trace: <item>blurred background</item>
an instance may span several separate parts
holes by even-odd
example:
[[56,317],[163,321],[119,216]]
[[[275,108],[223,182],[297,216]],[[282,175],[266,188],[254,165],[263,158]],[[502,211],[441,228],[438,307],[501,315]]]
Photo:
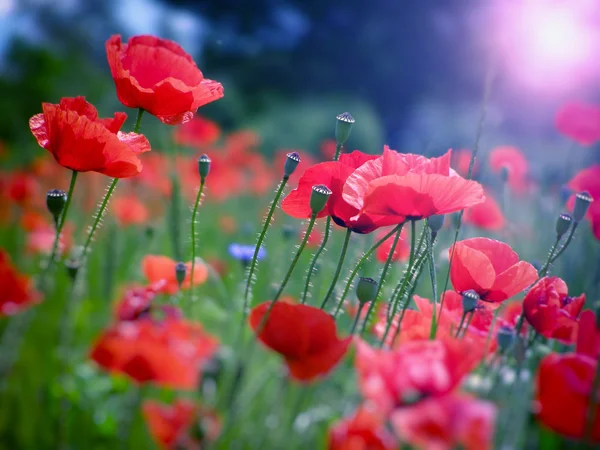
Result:
[[[192,54],[206,77],[221,81],[225,87],[225,98],[202,109],[202,114],[218,122],[224,130],[252,128],[262,137],[262,151],[269,154],[278,148],[296,148],[316,152],[323,138],[330,137],[334,115],[349,110],[359,122],[350,146],[369,152],[380,152],[384,142],[401,151],[438,154],[449,148],[472,147],[480,113],[486,73],[495,74],[481,150],[485,151],[498,144],[518,146],[531,158],[559,167],[573,146],[554,129],[554,116],[560,105],[569,100],[600,101],[600,6],[597,0],[369,0],[221,0],[217,1],[165,0],[0,0],[0,137],[12,154],[21,158],[38,151],[28,130],[27,119],[39,111],[41,101],[57,102],[63,96],[85,95],[105,115],[124,108],[117,100],[104,52],[104,43],[110,35],[120,33],[125,38],[146,33],[174,39]],[[594,158],[590,152],[578,150],[573,158]]]

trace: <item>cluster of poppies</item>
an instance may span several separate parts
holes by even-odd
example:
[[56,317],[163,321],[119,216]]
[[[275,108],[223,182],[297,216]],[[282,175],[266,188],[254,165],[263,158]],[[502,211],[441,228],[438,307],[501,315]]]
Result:
[[[127,377],[132,383],[195,392],[224,344],[199,323],[186,318],[178,302],[208,280],[211,270],[223,274],[228,269],[196,258],[194,224],[205,181],[214,202],[245,192],[263,196],[280,183],[255,247],[232,243],[229,252],[247,268],[242,324],[253,331],[251,339],[282,358],[287,380],[303,385],[320,382],[352,355],[359,399],[353,411],[330,426],[327,435],[328,449],[397,449],[404,443],[419,448],[449,449],[459,447],[471,450],[492,448],[498,405],[469,391],[467,381],[477,370],[499,370],[522,346],[524,355],[539,340],[570,349],[566,354],[550,350],[541,358],[535,379],[535,414],[542,425],[568,438],[600,443],[600,316],[585,306],[586,295],[570,296],[566,281],[547,274],[554,261],[567,249],[580,223],[589,219],[595,239],[600,239],[600,196],[600,165],[583,169],[567,183],[572,193],[565,203],[573,215],[561,214],[556,225],[556,242],[541,269],[524,260],[506,243],[486,237],[457,238],[441,253],[453,288],[437,294],[435,247],[440,230],[452,224],[443,217],[457,213],[458,223],[489,232],[505,231],[509,222],[491,190],[474,179],[480,164],[468,149],[431,158],[384,148],[380,155],[342,151],[355,121],[347,112],[337,117],[335,140],[324,142],[323,153],[330,161],[320,162],[308,153],[283,150],[270,162],[257,151],[258,139],[252,132],[231,133],[223,139],[217,123],[195,116],[197,109],[224,96],[222,84],[205,78],[190,56],[174,42],[149,36],[135,36],[125,44],[115,35],[105,43],[108,63],[121,104],[139,111],[133,132],[120,131],[128,116],[120,111],[104,119],[84,97],[64,98],[57,104],[45,103],[28,124],[35,139],[64,170],[58,173],[46,159],[30,170],[13,172],[0,186],[19,211],[20,223],[28,233],[28,249],[50,256],[37,285],[15,267],[6,251],[0,249],[0,316],[13,316],[41,301],[48,292],[47,275],[57,261],[65,262],[74,283],[86,263],[95,231],[119,179],[131,179],[109,208],[122,226],[143,225],[162,212],[143,191],[171,196],[177,184],[194,207],[192,219],[192,260],[182,263],[164,255],[143,254],[140,264],[146,283],[127,285],[115,304],[112,320],[92,344],[89,356],[103,370]],[[244,373],[241,369],[234,384],[219,383],[219,396],[233,398],[224,410],[180,396],[169,405],[146,399],[141,408],[151,434],[161,448],[196,448],[216,440],[226,427],[222,424],[236,407],[236,387]],[[253,303],[254,271],[267,256],[262,244],[281,195],[283,213],[309,223],[277,293]],[[113,178],[82,248],[74,246],[75,225],[68,221],[68,212],[80,172],[92,172]],[[516,147],[502,146],[490,151],[487,163],[507,189],[524,196],[533,190],[526,157]],[[557,114],[557,129],[584,147],[600,142],[600,108],[572,103]],[[312,302],[310,278],[330,234],[331,223],[347,235],[327,295]],[[167,125],[179,125],[173,136],[177,144],[212,155],[169,157],[150,151],[150,142],[139,132],[143,113],[151,114]],[[311,261],[302,297],[282,296],[306,245],[318,247]],[[351,240],[374,241],[346,281],[338,283]],[[356,276],[371,254],[384,266],[379,280],[359,276],[351,293]],[[93,209],[102,181],[92,177],[82,181],[87,188],[81,207]],[[420,275],[430,265],[432,299],[415,295]],[[408,263],[391,292],[383,286],[392,263]],[[244,352],[244,329],[233,349],[241,366],[252,363],[252,352]],[[44,202],[40,193],[46,185],[66,187],[65,168],[72,172],[68,191],[50,189]],[[223,215],[218,224],[223,233],[235,227],[235,218]],[[0,218],[9,218],[13,208],[2,208]],[[172,163],[176,180],[163,169]],[[343,315],[347,315],[352,328],[344,329]]]

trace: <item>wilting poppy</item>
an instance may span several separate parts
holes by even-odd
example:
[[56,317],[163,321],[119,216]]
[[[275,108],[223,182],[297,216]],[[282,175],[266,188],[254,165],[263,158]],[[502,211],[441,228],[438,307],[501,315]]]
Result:
[[189,450],[199,450],[207,442],[214,441],[219,435],[221,426],[220,420],[214,411],[204,407],[198,406],[191,401],[183,399],[178,399],[171,405],[164,404],[151,400],[143,401],[142,412],[152,437],[161,449],[166,450],[184,449]]
[[376,350],[363,341],[358,341],[355,364],[359,380],[359,387],[365,399],[376,405],[379,411],[386,414],[397,408],[414,403],[427,397],[444,395],[452,391],[459,385],[463,378],[481,359],[482,351],[464,340],[441,339],[439,340],[424,340],[407,342],[392,351],[384,350]]
[[583,146],[591,146],[600,140],[600,105],[589,104],[581,102],[571,102],[562,106],[557,113],[555,121],[556,128],[563,134]]
[[180,126],[174,133],[174,139],[177,144],[191,147],[202,148],[214,144],[220,137],[221,131],[218,125],[214,122],[208,119],[196,115],[192,120]]
[[172,125],[184,123],[192,119],[198,108],[223,97],[223,88],[220,83],[205,78],[191,57],[176,42],[151,36],[137,36],[130,38],[127,44],[123,44],[120,35],[113,35],[105,44],[108,62],[115,83],[118,99],[126,106],[132,108],[142,108],[158,118],[164,123]]
[[392,413],[390,421],[394,430],[402,441],[421,449],[451,450],[459,447],[466,450],[484,450],[493,448],[494,425],[496,414],[496,408],[493,403],[470,397],[466,395],[451,394],[441,397],[437,397],[423,400],[415,405],[397,409]]
[[218,346],[218,340],[205,332],[199,324],[172,317],[156,321],[151,318],[141,318],[137,320],[117,322],[104,331],[94,344],[90,356],[95,362],[108,371],[125,374],[139,383],[152,383],[161,386],[183,389],[194,389],[198,387],[201,366],[214,354]]
[[[168,294],[175,294],[179,289],[179,285],[176,276],[175,267],[177,263],[169,257],[156,255],[146,255],[142,261],[142,270],[147,279],[151,284],[164,279],[166,283],[161,291]],[[194,273],[194,285],[204,284],[208,277],[208,271],[206,265],[199,260],[195,264]],[[180,287],[185,290],[190,288],[191,276],[191,262],[186,262],[186,276]]]
[[463,216],[464,222],[472,225],[475,227],[486,230],[495,231],[501,230],[505,226],[506,222],[504,215],[499,205],[489,192],[486,192],[484,202],[473,206],[465,210],[464,217]]
[[399,153],[385,146],[382,156],[365,163],[354,171],[347,179],[343,188],[343,199],[360,213],[350,219],[354,220],[364,214],[378,217],[382,220],[388,220],[387,224],[400,223],[408,219],[421,219],[437,214],[445,214],[461,210],[484,201],[483,188],[479,183],[460,177],[450,166],[451,151],[438,158],[429,158],[419,155]]
[[[537,419],[545,426],[562,435],[580,439],[584,437],[587,414],[592,396],[600,397],[600,387],[596,393],[591,392],[596,371],[597,361],[585,355],[579,354],[559,354],[553,353],[546,356],[541,362],[538,370],[536,399],[538,403]],[[592,438],[594,442],[600,443],[600,405],[596,404],[595,419],[592,426]]]
[[282,202],[282,210],[294,218],[304,219],[311,217],[310,198],[313,186],[319,184],[326,185],[332,192],[325,207],[316,217],[324,217],[329,215],[336,224],[342,227],[348,228],[357,233],[369,233],[381,226],[390,224],[391,220],[366,214],[360,214],[358,209],[352,206],[343,198],[342,194],[344,183],[353,172],[367,162],[376,159],[376,155],[367,155],[357,150],[349,154],[342,154],[337,162],[332,161],[318,164],[308,168],[299,180],[298,185]]
[[146,314],[150,312],[151,305],[153,300],[156,296],[166,284],[166,280],[161,280],[148,286],[134,287],[126,289],[122,298],[115,306],[115,318],[120,321],[135,320],[142,317]]
[[515,190],[519,192],[525,191],[527,187],[527,177],[529,169],[527,160],[523,154],[518,148],[509,146],[502,146],[494,148],[490,153],[489,158],[489,163],[490,167],[496,174],[503,170],[507,170],[508,176],[507,183]]
[[[406,228],[403,228],[398,242],[392,256],[392,262],[403,261],[407,261],[410,254],[410,245],[408,242],[407,232]],[[395,236],[394,234],[384,241],[376,250],[376,260],[384,264],[386,262],[392,247]],[[382,239],[391,229],[382,229],[377,232],[376,237],[376,241]]]
[[[597,201],[593,201],[589,207],[586,217],[590,220],[594,235],[600,241],[600,165],[596,164],[588,168],[584,169],[577,173],[573,179],[568,184],[569,188],[576,192],[588,192],[592,198],[597,199]],[[571,208],[574,203],[574,197],[570,200]]]
[[41,297],[34,289],[31,280],[26,276],[19,273],[12,263],[9,254],[0,248],[0,284],[2,287],[0,290],[0,317],[13,315],[27,308],[40,301]]
[[566,343],[572,343],[577,336],[578,318],[585,302],[585,293],[577,297],[569,297],[566,283],[558,277],[543,277],[528,292],[523,301],[523,308],[525,316],[528,322],[538,333],[547,338],[552,338],[560,340]]
[[460,293],[473,289],[483,301],[495,303],[501,302],[517,294],[533,283],[538,278],[536,269],[530,264],[524,261],[520,261],[518,256],[509,245],[498,241],[486,238],[471,238],[456,243],[449,251],[450,256],[454,253],[450,273],[451,280],[455,290]]
[[328,430],[327,450],[394,450],[399,447],[393,436],[386,428],[384,424],[384,419],[377,412],[372,410],[365,406],[360,406],[351,416],[347,417],[336,423]]
[[587,355],[596,361],[600,355],[600,327],[597,326],[597,321],[596,316],[592,310],[586,310],[581,313],[579,323],[576,345],[576,350],[578,354]]
[[112,205],[114,212],[118,222],[121,226],[137,225],[144,224],[149,218],[149,212],[145,205],[139,199],[136,195],[129,195],[125,196],[119,196],[113,200]]
[[49,151],[60,165],[69,169],[80,172],[95,171],[114,178],[125,178],[134,176],[141,172],[143,166],[137,155],[150,150],[150,144],[143,135],[134,133],[123,133],[119,131],[128,116],[121,112],[115,113],[113,118],[100,119],[95,107],[86,101],[84,97],[62,98],[59,104],[42,103],[43,113],[33,116],[29,121],[30,128],[39,145]]
[[[296,380],[303,382],[308,382],[331,371],[345,354],[351,341],[350,337],[343,339],[337,338],[335,320],[323,310],[303,304],[291,304],[278,302],[274,305],[262,330],[258,336],[259,340],[268,347],[283,356],[290,372],[290,376]],[[256,332],[263,320],[271,302],[265,302],[255,307],[251,312],[249,318],[250,327]]]

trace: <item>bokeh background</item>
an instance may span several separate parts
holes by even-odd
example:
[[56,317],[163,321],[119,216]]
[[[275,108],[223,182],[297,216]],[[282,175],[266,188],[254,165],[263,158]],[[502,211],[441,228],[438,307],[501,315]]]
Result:
[[480,113],[484,81],[490,69],[495,76],[481,148],[483,152],[498,144],[515,145],[540,164],[560,169],[566,158],[593,159],[593,154],[574,150],[554,129],[554,115],[559,106],[569,99],[599,101],[600,91],[600,10],[596,0],[561,1],[557,0],[425,0],[223,0],[215,1],[169,0],[0,0],[0,137],[16,160],[40,152],[27,129],[27,119],[40,110],[41,101],[57,102],[61,96],[84,95],[105,114],[124,109],[117,100],[104,53],[104,41],[112,34],[130,35],[148,33],[177,40],[193,56],[206,76],[224,83],[226,98],[202,109],[202,114],[218,122],[225,131],[251,127],[262,137],[261,150],[268,154],[279,148],[296,148],[317,152],[320,141],[331,135],[332,117],[347,109],[360,122],[360,133],[355,133],[350,146],[369,152],[379,152],[384,142],[401,151],[438,154],[449,148],[472,147]]

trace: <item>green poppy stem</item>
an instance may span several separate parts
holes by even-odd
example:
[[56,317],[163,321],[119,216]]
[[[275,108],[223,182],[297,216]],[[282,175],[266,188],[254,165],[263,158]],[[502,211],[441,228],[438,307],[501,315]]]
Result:
[[203,179],[200,184],[200,185],[192,213],[191,226],[192,252],[191,268],[190,281],[190,298],[193,302],[194,296],[193,297],[194,288],[194,277],[196,257],[196,217],[202,194],[205,183]]
[[326,220],[324,236],[310,263],[306,279],[301,301],[302,304],[305,304],[310,286],[311,279],[314,272],[317,261],[321,254],[325,248],[329,238],[331,227],[331,218],[329,215]]
[[86,258],[95,232],[98,227],[105,212],[109,201],[114,191],[119,180],[118,178],[114,178],[109,186],[107,191],[105,195],[95,216],[95,219],[91,227],[84,245],[83,250],[81,256],[82,262]]
[[346,229],[345,237],[343,245],[336,269],[329,288],[327,293],[321,305],[320,309],[324,309],[329,299],[333,293],[336,284],[342,269],[349,243],[352,231],[350,229]]
[[366,303],[360,303],[350,331],[350,336],[354,335],[356,329],[360,319],[360,316],[364,307]]

